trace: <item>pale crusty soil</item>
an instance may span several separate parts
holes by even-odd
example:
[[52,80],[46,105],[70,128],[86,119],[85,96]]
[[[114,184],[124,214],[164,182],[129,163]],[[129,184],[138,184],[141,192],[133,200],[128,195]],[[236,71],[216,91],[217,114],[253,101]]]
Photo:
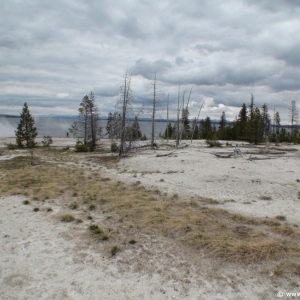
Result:
[[[0,299],[277,299],[277,291],[299,291],[299,278],[276,277],[268,268],[268,263],[245,266],[210,258],[201,252],[186,251],[184,245],[176,243],[171,239],[148,232],[134,237],[139,241],[135,245],[127,246],[128,237],[116,242],[123,250],[113,258],[104,243],[97,244],[86,236],[86,229],[90,221],[85,219],[80,225],[61,223],[58,216],[65,212],[58,199],[39,205],[40,212],[33,212],[34,205],[22,205],[26,197],[20,196],[0,197]],[[285,215],[288,223],[298,227],[300,207],[298,196],[300,175],[299,171],[300,159],[299,152],[290,152],[269,160],[247,160],[250,155],[245,153],[250,150],[239,145],[243,155],[228,159],[215,157],[212,153],[216,151],[233,151],[233,149],[208,149],[202,142],[194,143],[188,147],[177,150],[164,150],[163,146],[158,151],[146,150],[121,160],[117,168],[100,167],[101,174],[116,180],[127,182],[139,181],[145,186],[159,189],[164,192],[175,193],[188,200],[201,196],[218,200],[220,204],[208,204],[248,215],[273,217],[277,215]],[[55,139],[54,146],[74,145],[75,141],[68,145],[70,139]],[[268,196],[272,200],[261,200],[261,196]],[[157,155],[171,153],[170,156],[157,157]],[[47,212],[48,207],[52,208],[53,212]],[[101,224],[101,214],[97,220]],[[9,155],[0,159],[9,159]]]

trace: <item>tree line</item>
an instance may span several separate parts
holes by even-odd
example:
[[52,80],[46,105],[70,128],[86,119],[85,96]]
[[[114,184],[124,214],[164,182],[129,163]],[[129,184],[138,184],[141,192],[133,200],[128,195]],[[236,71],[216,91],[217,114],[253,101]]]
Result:
[[[282,126],[279,113],[278,111],[274,112],[273,125],[272,123],[267,104],[263,104],[261,108],[256,107],[254,103],[254,98],[252,94],[248,108],[244,102],[237,117],[233,122],[227,122],[225,112],[222,112],[218,123],[213,123],[209,116],[197,122],[196,118],[190,122],[189,117],[189,112],[187,108],[182,109],[181,116],[181,133],[182,139],[194,139],[217,140],[244,140],[256,144],[269,141],[277,143],[280,142],[285,142],[300,143],[300,135],[298,127],[298,113],[295,101],[292,101],[289,110],[289,114],[291,123],[290,130],[287,130],[287,126]],[[161,136],[166,139],[176,139],[178,128],[177,121],[174,124],[170,123],[167,124],[165,131]]]
[[[298,128],[298,113],[295,101],[292,101],[289,110],[289,114],[291,125],[289,130],[281,124],[280,116],[278,111],[274,111],[273,124],[272,124],[267,104],[263,104],[261,108],[255,106],[253,94],[251,96],[250,105],[243,104],[237,117],[233,122],[227,122],[225,112],[222,112],[218,123],[213,123],[209,116],[199,121],[189,119],[189,111],[188,106],[181,105],[181,118],[177,117],[177,121],[173,125],[169,122],[167,125],[164,134],[160,133],[160,137],[167,139],[177,139],[234,140],[243,140],[256,144],[269,141],[277,143],[284,142],[300,143],[300,134]],[[135,141],[147,139],[146,135],[142,134],[137,115],[130,121],[132,95],[131,97],[130,80],[132,79],[126,74],[120,89],[120,97],[117,103],[115,112],[108,114],[106,129],[106,133],[107,137],[113,140],[119,140],[120,144],[115,149],[119,151],[119,155],[124,155],[130,148]],[[82,101],[79,106],[79,112],[78,119],[69,129],[70,133],[78,139],[76,150],[81,151],[91,151],[95,150],[97,143],[101,136],[102,130],[100,123],[100,115],[95,95],[92,91],[89,95],[84,96]],[[20,118],[20,122],[15,133],[17,146],[33,147],[35,144],[35,139],[38,133],[35,124],[34,119],[30,113],[27,103],[25,102]],[[154,116],[152,122],[152,132],[151,145],[154,146]],[[156,85],[156,76],[153,82],[154,90],[154,94],[157,98]],[[49,144],[48,138],[45,143]]]

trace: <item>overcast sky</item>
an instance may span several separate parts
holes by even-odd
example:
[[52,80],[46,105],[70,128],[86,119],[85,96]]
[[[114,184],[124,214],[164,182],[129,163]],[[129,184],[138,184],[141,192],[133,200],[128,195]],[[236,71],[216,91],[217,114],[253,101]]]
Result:
[[19,115],[26,100],[33,115],[50,114],[76,114],[82,98],[91,91],[95,92],[102,115],[107,115],[109,111],[113,111],[119,95],[119,86],[127,69],[131,75],[134,108],[143,106],[147,115],[151,96],[149,85],[157,72],[157,87],[166,94],[159,106],[158,117],[166,117],[166,100],[169,93],[170,108],[174,113],[176,108],[178,88],[187,95],[192,87],[190,116],[196,116],[203,100],[205,104],[200,117],[208,116],[218,120],[223,110],[228,120],[235,119],[243,103],[249,104],[252,92],[257,108],[266,103],[272,116],[275,104],[283,122],[288,122],[288,107],[293,99],[300,108],[300,0],[181,0],[176,1],[116,0],[112,1],[98,0],[0,0],[0,113]]

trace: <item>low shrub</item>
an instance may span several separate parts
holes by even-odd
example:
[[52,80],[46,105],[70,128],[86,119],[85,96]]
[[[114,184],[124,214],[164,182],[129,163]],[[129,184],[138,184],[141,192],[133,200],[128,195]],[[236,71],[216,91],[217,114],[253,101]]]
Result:
[[7,149],[10,150],[15,150],[19,147],[17,145],[13,144],[11,144],[11,143],[7,145]]
[[53,141],[53,140],[51,136],[48,135],[43,137],[43,141],[41,142],[44,147],[49,147],[51,143],[52,145]]
[[206,144],[210,147],[222,147],[221,143],[219,141],[215,140],[206,140]]
[[112,257],[113,255],[114,257],[117,253],[118,252],[122,251],[121,250],[118,246],[113,246],[111,250]]
[[61,218],[61,221],[64,222],[71,222],[75,220],[75,217],[73,215],[67,214],[65,216],[64,214]]
[[118,146],[116,142],[114,141],[112,141],[111,144],[111,152],[113,152],[113,153],[118,151]]
[[81,141],[77,141],[75,147],[75,152],[87,152],[89,151],[89,147],[88,146],[83,144]]

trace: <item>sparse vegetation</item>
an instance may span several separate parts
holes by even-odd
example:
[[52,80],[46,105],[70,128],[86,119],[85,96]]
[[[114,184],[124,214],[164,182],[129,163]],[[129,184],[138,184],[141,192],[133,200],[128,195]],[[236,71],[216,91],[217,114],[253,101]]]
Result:
[[129,240],[129,244],[136,244],[136,241],[134,239],[130,239],[132,240]]
[[91,211],[96,209],[96,206],[93,204],[89,206],[89,210]]
[[47,135],[48,136],[44,136],[43,138],[42,145],[45,147],[49,147],[52,143],[53,145],[53,140],[51,136]]
[[28,200],[24,200],[23,203],[25,205],[29,205],[30,203],[30,201]]
[[75,220],[75,217],[74,216],[69,214],[64,214],[66,215],[61,216],[61,221],[64,222],[71,222]]
[[274,218],[281,221],[285,221],[286,219],[286,217],[282,215],[279,215]]
[[268,196],[260,196],[259,199],[262,200],[272,200],[272,197]]
[[122,250],[117,246],[113,246],[111,250],[111,255],[114,256],[119,252]]
[[[27,157],[22,156],[6,161],[0,161],[0,167],[5,176],[1,178],[0,187],[3,195],[22,194],[27,193],[27,197],[39,199],[46,199],[60,198],[63,192],[63,199],[71,199],[76,196],[77,209],[85,210],[83,203],[88,198],[88,205],[95,205],[95,212],[101,209],[101,213],[114,217],[105,219],[109,228],[109,221],[114,223],[114,234],[118,234],[127,228],[135,228],[151,230],[154,234],[162,233],[180,241],[184,241],[185,246],[203,250],[210,254],[232,261],[252,262],[264,260],[285,259],[299,255],[300,251],[297,241],[299,237],[298,229],[281,224],[283,217],[278,216],[273,219],[248,217],[241,214],[235,214],[213,207],[204,207],[201,199],[194,199],[189,202],[180,200],[179,194],[167,195],[155,190],[146,190],[142,185],[130,184],[125,185],[121,182],[102,180],[100,176],[92,176],[79,168],[73,168],[59,167],[48,162],[51,155],[57,159],[57,154],[46,149],[40,149],[49,156],[45,162],[41,158],[38,174],[35,167],[29,167]],[[92,224],[89,229],[93,236],[101,240],[111,240],[108,234],[96,224]],[[61,217],[62,222],[79,222],[74,216],[69,214]],[[209,203],[216,204],[214,199],[202,199],[205,204]],[[70,155],[70,153],[66,154],[60,151],[59,155]],[[86,216],[87,219],[92,220],[92,216]],[[70,201],[65,207],[70,207]]]
[[69,206],[70,208],[70,209],[74,210],[78,209],[79,205],[75,202],[73,203]]
[[11,144],[11,143],[7,145],[7,149],[10,150],[14,150],[18,149],[18,146],[15,144]]
[[34,212],[38,212],[39,210],[38,206],[37,208],[36,206],[33,210]]
[[219,141],[215,140],[206,140],[206,144],[210,147],[222,147],[222,145]]

